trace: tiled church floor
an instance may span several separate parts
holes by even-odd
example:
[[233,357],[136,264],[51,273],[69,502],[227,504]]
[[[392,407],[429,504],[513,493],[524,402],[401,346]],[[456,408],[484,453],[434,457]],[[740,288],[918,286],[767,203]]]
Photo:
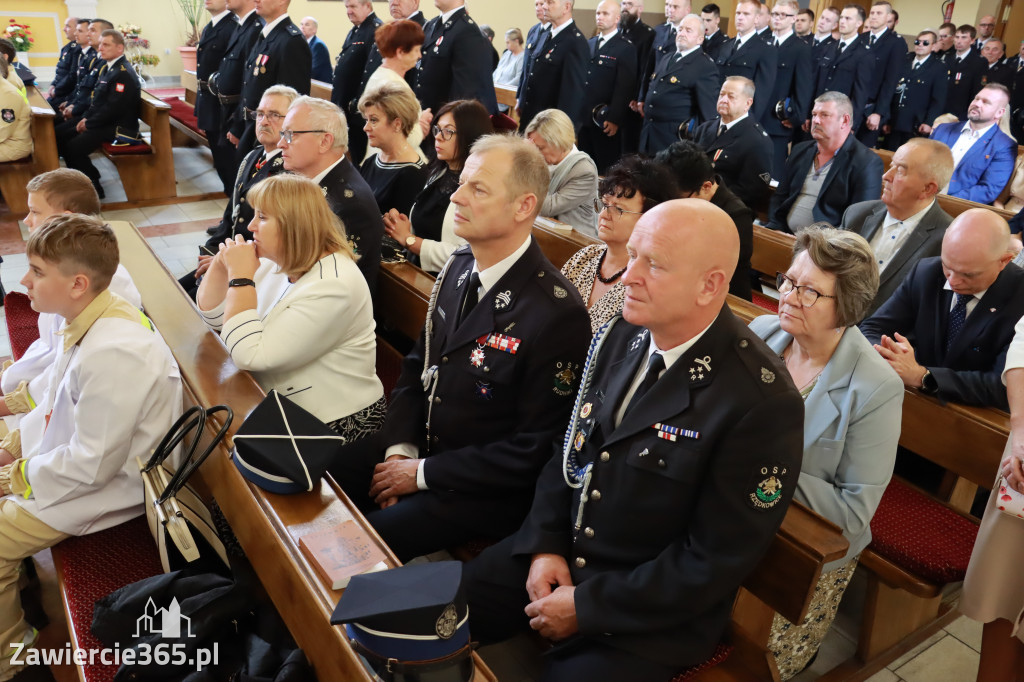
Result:
[[[124,220],[133,222],[148,240],[157,254],[177,278],[195,268],[198,245],[206,241],[205,229],[219,220],[228,199],[211,200],[136,209],[104,211],[107,220]],[[981,640],[981,624],[961,617],[872,677],[870,682],[973,682],[977,671]],[[857,617],[863,585],[856,574],[835,625],[826,640],[813,666],[795,678],[796,682],[811,682],[853,653],[859,623]],[[521,638],[506,644],[484,648],[481,653],[502,682],[526,682],[536,678],[539,663],[531,640]],[[19,281],[27,269],[24,228],[18,221],[22,215],[13,216],[0,205],[0,254],[4,259],[0,269],[0,280],[7,291],[24,291]],[[219,186],[206,149],[175,149],[175,163],[179,197],[217,191]],[[43,602],[52,623],[43,633],[42,644],[48,647],[61,648],[67,640],[66,628],[49,551],[37,556],[43,587]],[[99,161],[97,165],[104,174],[105,204],[124,201],[125,197],[112,167],[104,168]],[[35,671],[15,679],[72,681],[78,679],[72,668],[52,670],[54,678],[47,677],[44,671]],[[0,358],[11,355],[5,324],[0,314]]]

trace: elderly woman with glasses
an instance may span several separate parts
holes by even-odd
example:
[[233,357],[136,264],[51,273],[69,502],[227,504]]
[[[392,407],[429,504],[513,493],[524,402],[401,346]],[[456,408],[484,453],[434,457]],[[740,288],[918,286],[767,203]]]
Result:
[[625,292],[621,279],[629,260],[627,243],[640,216],[658,204],[676,198],[678,191],[669,171],[661,165],[647,158],[635,155],[626,157],[610,168],[598,187],[602,198],[594,200],[594,209],[598,214],[598,236],[604,243],[585,247],[572,256],[562,267],[562,273],[579,291],[588,308],[593,333],[613,317],[621,313]]
[[548,192],[541,209],[540,215],[560,221],[589,236],[596,236],[596,216],[594,206],[598,188],[598,172],[595,162],[585,153],[575,147],[576,138],[574,125],[566,114],[556,108],[539,112],[531,121],[524,132],[525,137],[538,148],[548,165],[551,175]]
[[450,197],[458,187],[461,170],[476,139],[494,132],[488,111],[477,100],[457,100],[441,106],[433,122],[434,147],[437,159],[429,169],[426,185],[420,190],[408,215],[393,209],[383,215],[386,233],[409,252],[412,260],[417,261],[421,268],[432,273],[438,273],[453,251],[465,242],[454,234],[454,206],[450,202]]
[[818,222],[797,234],[793,261],[786,273],[778,273],[779,313],[755,318],[749,327],[782,357],[805,402],[804,454],[794,498],[841,527],[850,544],[847,555],[825,566],[804,622],[795,625],[776,614],[770,643],[783,681],[800,672],[815,654],[830,627],[861,551],[871,540],[870,523],[892,474],[900,432],[903,383],[856,327],[874,300],[879,281],[878,267],[868,242],[857,234]]

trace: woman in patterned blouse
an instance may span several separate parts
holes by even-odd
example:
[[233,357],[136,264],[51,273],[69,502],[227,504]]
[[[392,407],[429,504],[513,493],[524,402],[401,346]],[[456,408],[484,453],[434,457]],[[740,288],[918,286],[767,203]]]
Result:
[[640,156],[627,156],[610,168],[599,184],[599,200],[595,206],[598,216],[598,235],[603,243],[587,246],[572,256],[562,268],[562,272],[578,289],[589,310],[593,333],[616,315],[621,313],[625,290],[620,280],[629,260],[626,247],[634,227],[642,214],[660,203],[676,198],[679,194],[674,181],[667,169],[651,160]]

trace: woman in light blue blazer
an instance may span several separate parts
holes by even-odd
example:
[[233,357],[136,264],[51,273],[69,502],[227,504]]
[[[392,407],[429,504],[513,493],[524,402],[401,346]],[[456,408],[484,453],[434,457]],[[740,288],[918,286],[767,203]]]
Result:
[[794,498],[841,527],[851,546],[846,556],[825,566],[805,621],[797,626],[776,614],[771,643],[783,681],[807,667],[829,628],[861,552],[871,541],[870,523],[892,474],[900,434],[903,382],[855,326],[867,312],[878,288],[879,274],[869,243],[859,235],[818,222],[798,234],[792,263],[786,274],[779,273],[777,283],[780,294],[779,314],[757,317],[749,326],[784,360],[805,401],[804,456]]

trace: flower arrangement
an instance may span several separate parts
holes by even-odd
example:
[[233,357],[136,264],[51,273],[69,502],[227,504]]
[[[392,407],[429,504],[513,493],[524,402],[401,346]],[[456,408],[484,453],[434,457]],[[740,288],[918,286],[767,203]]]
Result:
[[10,19],[9,26],[5,29],[4,36],[14,44],[16,51],[22,52],[30,50],[34,40],[31,36],[31,32],[28,25],[24,24],[18,24],[14,19]]
[[[142,30],[138,25],[130,24],[122,24],[117,27],[117,30],[127,39],[137,38],[141,34]],[[147,43],[146,47],[148,47]]]
[[150,46],[150,42],[146,39],[141,37],[142,29],[137,25],[129,24],[118,25],[118,30],[124,35],[126,48],[125,56],[141,76],[145,77],[144,67],[152,67],[158,65],[160,61],[158,56],[146,52]]

